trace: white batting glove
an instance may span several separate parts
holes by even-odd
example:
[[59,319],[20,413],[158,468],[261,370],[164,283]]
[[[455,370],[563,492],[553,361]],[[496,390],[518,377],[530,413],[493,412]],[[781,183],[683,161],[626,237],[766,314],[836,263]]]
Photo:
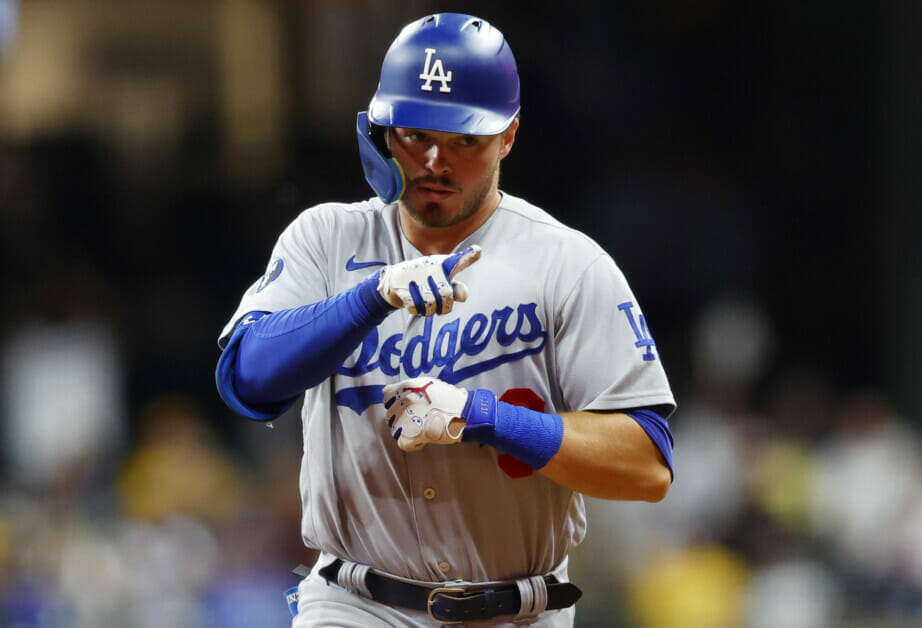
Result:
[[393,437],[403,451],[413,451],[421,449],[429,443],[444,444],[454,444],[461,441],[465,421],[453,421],[460,418],[468,397],[468,391],[439,380],[428,377],[420,377],[385,386],[383,390],[385,408],[387,409],[387,422]]
[[417,314],[428,317],[437,314],[446,314],[450,312],[455,301],[462,302],[467,299],[467,287],[459,281],[451,281],[455,275],[472,264],[481,257],[481,248],[475,244],[462,251],[449,255],[435,255],[422,257],[386,267],[379,272],[378,291],[387,302],[397,308],[406,307],[411,314]]

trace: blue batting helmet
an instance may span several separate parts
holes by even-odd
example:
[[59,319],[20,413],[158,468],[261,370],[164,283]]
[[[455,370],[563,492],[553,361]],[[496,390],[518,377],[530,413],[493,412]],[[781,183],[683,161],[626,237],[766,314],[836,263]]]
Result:
[[366,111],[358,113],[357,128],[360,155],[366,180],[383,201],[392,202],[401,196],[405,182],[399,164],[391,157],[384,140],[383,127],[395,126],[476,135],[492,135],[504,132],[520,111],[519,81],[515,59],[501,32],[483,19],[463,14],[443,13],[427,16],[405,26],[391,45],[383,61],[379,85]]

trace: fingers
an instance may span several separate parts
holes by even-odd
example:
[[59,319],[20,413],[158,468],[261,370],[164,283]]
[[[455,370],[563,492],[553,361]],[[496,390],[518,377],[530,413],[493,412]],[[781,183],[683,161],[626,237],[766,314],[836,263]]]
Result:
[[472,245],[466,249],[457,253],[448,256],[442,263],[443,270],[450,280],[456,274],[468,267],[481,257],[482,250],[480,246],[476,245]]
[[397,439],[398,446],[404,451],[408,452],[421,450],[425,447],[427,443],[423,441],[408,440],[405,436]]
[[439,282],[432,277],[428,277],[423,285],[413,282],[409,284],[407,290],[397,290],[396,292],[410,313],[427,317],[437,314],[445,314],[450,313],[455,300],[453,286],[445,282]]
[[380,272],[378,283],[378,291],[393,307],[404,307],[412,314],[424,316],[442,315],[450,313],[455,301],[463,301],[467,299],[467,289],[465,285],[451,280],[454,275],[468,267],[481,257],[481,248],[477,245],[472,245],[466,249],[448,256],[438,255],[418,258],[387,267]]
[[427,311],[430,299],[424,298],[419,286],[416,282],[410,282],[408,288],[410,297],[411,297],[416,313],[422,313]]
[[401,435],[405,438],[414,438],[418,436],[422,433],[424,428],[422,419],[418,417],[404,415],[397,418],[392,427],[392,435],[396,441]]
[[412,451],[420,448],[426,444],[423,433],[425,428],[424,424],[423,417],[413,414],[408,414],[395,408],[387,414],[387,423],[391,432],[391,436],[401,449],[408,451]]
[[458,281],[452,283],[453,293],[453,300],[459,302],[465,302],[468,297],[468,290],[466,284]]
[[429,376],[421,376],[386,385],[382,390],[386,412],[385,419],[393,439],[403,451],[416,451],[431,443],[442,444],[453,444],[460,442],[463,432],[463,423],[452,432],[451,425],[461,414],[469,393],[465,390]]
[[[432,302],[426,304],[433,306],[434,312],[439,314],[443,314],[443,299],[435,279],[431,276],[428,276],[427,282],[432,295]],[[427,313],[430,308],[427,307]]]

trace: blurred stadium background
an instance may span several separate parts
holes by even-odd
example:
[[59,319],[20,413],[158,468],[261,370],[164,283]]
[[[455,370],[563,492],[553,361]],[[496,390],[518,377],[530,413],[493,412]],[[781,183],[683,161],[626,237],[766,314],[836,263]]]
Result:
[[623,0],[593,3],[267,0],[0,0],[0,625],[13,627],[284,626],[289,622],[281,591],[294,583],[290,567],[312,559],[298,539],[299,419],[286,415],[270,430],[231,414],[214,393],[215,337],[246,286],[261,274],[275,236],[299,210],[320,201],[369,197],[355,149],[354,114],[368,103],[385,48],[403,23],[435,9],[477,13],[501,27],[516,53],[523,81],[522,129],[512,158],[505,162],[503,185],[591,235],[615,255],[644,307],[681,406],[674,418],[677,477],[667,501],[656,505],[590,501],[589,539],[572,557],[572,577],[586,592],[577,612],[578,626],[807,628],[922,626],[922,385],[922,228],[922,2],[770,2],[719,0]]

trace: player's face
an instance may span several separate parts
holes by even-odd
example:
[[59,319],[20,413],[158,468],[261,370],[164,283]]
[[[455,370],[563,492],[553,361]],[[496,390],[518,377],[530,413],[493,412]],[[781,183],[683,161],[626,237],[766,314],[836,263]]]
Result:
[[499,135],[481,136],[404,128],[393,128],[390,140],[391,152],[404,170],[406,178],[406,188],[400,202],[411,218],[424,227],[435,228],[448,228],[475,219],[479,215],[492,211],[498,203],[499,162],[508,154],[513,142],[517,123],[513,123],[509,130]]

